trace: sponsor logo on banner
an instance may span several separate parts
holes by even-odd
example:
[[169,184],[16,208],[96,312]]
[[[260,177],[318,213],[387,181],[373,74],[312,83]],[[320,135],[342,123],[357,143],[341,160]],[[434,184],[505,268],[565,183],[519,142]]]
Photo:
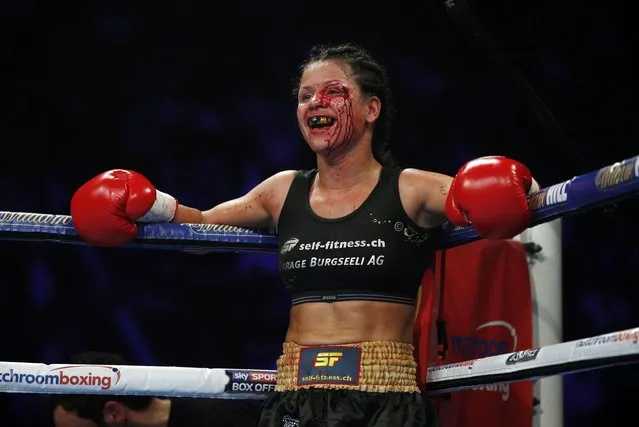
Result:
[[241,371],[237,371],[232,373],[232,378],[233,380],[244,381],[248,381],[249,376],[248,372]]
[[276,373],[274,372],[249,372],[250,380],[254,382],[275,383],[276,381]]
[[263,383],[241,382],[232,382],[230,390],[231,392],[244,393],[269,393],[275,391],[275,384],[269,383]]
[[439,365],[433,366],[428,368],[429,373],[430,372],[434,372],[451,369],[461,367],[467,367],[467,369],[472,370],[473,366],[477,360],[478,359],[475,359],[471,360],[449,364]]
[[492,384],[484,385],[472,388],[472,390],[480,391],[493,392],[501,394],[502,401],[507,402],[510,396],[510,384],[506,383],[498,383]]
[[547,188],[542,189],[534,194],[529,199],[529,206],[532,211],[536,211],[563,204],[568,202],[568,192],[571,181],[566,181],[561,183],[553,185]]
[[297,382],[298,386],[305,385],[333,384],[352,385],[359,385],[361,353],[361,349],[352,347],[310,347],[301,349]]
[[601,345],[611,344],[625,342],[631,342],[636,345],[639,341],[639,329],[635,329],[631,330],[622,331],[615,333],[609,334],[578,340],[575,346],[578,348],[581,347]]
[[595,178],[595,185],[598,190],[605,190],[617,187],[633,180],[639,178],[639,156],[632,159],[628,159],[603,168],[598,171]]
[[508,322],[501,320],[495,320],[479,325],[472,336],[451,336],[452,348],[452,352],[464,358],[480,358],[512,352],[516,350],[518,339],[516,329]]
[[528,349],[520,351],[514,353],[509,356],[506,361],[506,365],[512,365],[517,363],[521,363],[531,361],[536,359],[540,349]]
[[93,365],[69,365],[51,369],[47,372],[37,371],[26,371],[12,368],[4,372],[0,372],[0,383],[12,383],[24,385],[56,385],[86,389],[95,389],[108,390],[117,385],[121,378],[121,373],[119,369],[111,366]]
[[249,234],[254,234],[255,230],[230,225],[214,224],[180,224],[189,228],[193,233],[198,234],[230,233]]
[[2,211],[4,212],[0,212],[0,222],[5,223],[21,223],[39,225],[67,225],[71,224],[72,216],[64,215],[58,215],[34,213]]
[[227,391],[241,393],[268,393],[274,391],[276,380],[276,373],[268,371],[233,370],[226,370],[227,374],[231,380],[231,383],[226,386]]
[[[466,359],[471,358],[476,359],[508,353],[517,350],[518,340],[517,330],[510,323],[503,320],[496,320],[483,323],[476,327],[474,335],[468,336],[451,336],[452,348],[452,352]],[[510,384],[496,384],[489,386],[481,386],[472,389],[474,390],[500,393],[502,400],[507,401],[510,395]]]

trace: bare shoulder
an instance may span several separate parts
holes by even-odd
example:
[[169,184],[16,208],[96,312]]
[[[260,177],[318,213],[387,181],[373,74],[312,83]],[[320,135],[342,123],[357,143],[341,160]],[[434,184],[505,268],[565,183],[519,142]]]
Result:
[[293,181],[298,172],[295,170],[285,170],[276,173],[264,180],[260,185],[261,186],[265,187],[265,190],[268,195],[267,206],[276,227],[279,222],[279,217],[290,188]]
[[271,180],[275,183],[280,183],[278,184],[286,183],[290,184],[299,171],[296,170],[286,170],[275,173],[275,174],[270,176],[267,180]]
[[423,226],[437,226],[445,221],[445,203],[453,178],[444,174],[416,169],[404,169],[400,175],[399,180],[399,187],[400,197],[405,208],[414,208],[418,213],[415,217],[418,219],[417,223]]
[[453,178],[444,174],[412,168],[407,168],[402,171],[399,178],[400,186],[415,187],[423,191],[425,186],[432,187],[445,187],[447,190]]
[[297,172],[296,170],[286,170],[275,173],[261,182],[253,191],[255,193],[266,195],[266,201],[269,211],[273,213],[273,217],[278,217],[282,206]]
[[261,185],[268,187],[268,189],[275,193],[283,192],[287,193],[290,187],[293,180],[297,174],[297,170],[286,170],[275,173],[263,181]]

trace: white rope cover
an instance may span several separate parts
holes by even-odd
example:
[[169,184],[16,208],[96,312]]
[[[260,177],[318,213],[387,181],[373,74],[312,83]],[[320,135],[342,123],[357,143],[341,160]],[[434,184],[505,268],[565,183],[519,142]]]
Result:
[[[142,395],[164,397],[202,397],[224,399],[263,399],[275,388],[276,371],[267,370],[142,366],[71,365],[13,362],[0,362],[0,393]],[[457,363],[438,366],[429,368],[427,380],[428,393],[433,395],[471,388],[481,385],[536,379],[552,375],[602,368],[620,364],[639,362],[639,327],[589,338]]]

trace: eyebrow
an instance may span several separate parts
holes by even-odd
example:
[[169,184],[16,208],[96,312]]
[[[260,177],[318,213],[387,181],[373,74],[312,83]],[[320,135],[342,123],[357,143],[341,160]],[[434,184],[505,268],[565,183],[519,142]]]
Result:
[[[331,80],[320,84],[324,86],[335,84],[343,84],[338,80]],[[299,88],[301,89],[299,90],[308,90],[313,88],[313,86],[304,86]]]

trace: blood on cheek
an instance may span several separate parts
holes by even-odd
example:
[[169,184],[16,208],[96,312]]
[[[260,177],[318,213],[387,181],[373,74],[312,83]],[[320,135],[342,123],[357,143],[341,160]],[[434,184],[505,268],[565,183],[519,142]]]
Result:
[[329,154],[339,146],[349,144],[352,139],[354,131],[354,120],[352,102],[348,88],[341,86],[337,87],[331,86],[320,91],[319,96],[321,105],[326,107],[333,106],[337,112],[336,123],[328,133],[326,141]]

